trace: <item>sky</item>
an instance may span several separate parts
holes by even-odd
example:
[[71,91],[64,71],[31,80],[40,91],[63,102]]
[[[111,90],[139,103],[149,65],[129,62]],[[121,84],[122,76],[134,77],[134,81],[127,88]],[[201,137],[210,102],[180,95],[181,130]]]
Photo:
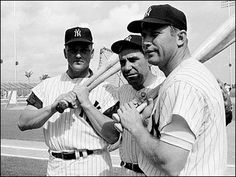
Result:
[[[40,75],[47,74],[51,77],[55,76],[67,70],[67,62],[63,55],[64,41],[64,36],[66,29],[78,26],[90,28],[93,34],[95,54],[91,62],[91,69],[96,71],[100,56],[99,52],[102,47],[110,48],[115,41],[123,39],[130,34],[127,30],[127,26],[131,21],[142,19],[149,6],[160,4],[169,4],[184,12],[187,18],[187,25],[188,27],[187,34],[189,41],[189,46],[191,53],[195,50],[215,31],[230,17],[228,16],[236,13],[233,6],[226,8],[221,8],[221,1],[14,1],[1,1],[1,59],[4,61],[1,65],[1,82],[28,82],[25,71],[32,71],[33,73],[30,78],[30,82],[39,82]],[[224,82],[231,83],[235,83],[235,43],[211,59],[204,63],[215,76]],[[15,61],[19,61],[19,65],[15,66]],[[232,66],[229,66],[230,59]]]

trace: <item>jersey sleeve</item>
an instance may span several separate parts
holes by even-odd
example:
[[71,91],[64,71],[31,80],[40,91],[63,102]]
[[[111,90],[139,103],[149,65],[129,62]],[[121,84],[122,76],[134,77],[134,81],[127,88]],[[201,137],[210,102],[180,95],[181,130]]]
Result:
[[29,97],[28,97],[26,101],[27,103],[27,105],[31,105],[39,109],[43,107],[43,102],[33,93],[35,92],[32,92]]
[[44,94],[45,86],[44,86],[45,84],[43,80],[42,82],[37,85],[37,86],[33,88],[31,93],[27,100],[27,103],[34,106],[38,108],[38,109],[43,107],[45,105],[43,105],[45,98],[45,92]]
[[117,113],[117,109],[118,110],[120,106],[120,102],[118,101],[115,105],[109,108],[104,112],[102,113],[108,117],[112,118],[112,114]]
[[198,136],[201,130],[202,125],[204,121],[204,114],[208,114],[205,111],[206,104],[205,103],[203,95],[196,89],[191,85],[188,83],[181,81],[177,82],[176,82],[169,87],[166,91],[162,101],[160,119],[165,120],[166,124],[171,121],[171,117],[175,114],[180,116],[185,119],[191,130],[194,134],[196,136]]
[[117,106],[118,105],[119,107],[118,100],[119,102],[117,95],[117,88],[110,84],[107,84],[103,83],[90,92],[90,93],[89,97],[91,101],[95,103],[97,102],[99,104],[94,106],[99,108],[102,113],[108,114],[106,115],[111,115],[112,113],[113,112],[118,109]]

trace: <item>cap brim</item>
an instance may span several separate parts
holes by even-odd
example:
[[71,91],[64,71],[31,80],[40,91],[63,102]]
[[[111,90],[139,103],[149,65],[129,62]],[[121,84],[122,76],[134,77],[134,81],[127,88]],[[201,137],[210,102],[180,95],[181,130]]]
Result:
[[152,18],[145,18],[145,19],[133,21],[134,22],[129,23],[127,27],[128,31],[135,33],[140,33],[142,32],[142,28],[141,25],[143,22],[157,24],[162,25],[166,25],[171,23],[164,21],[160,19]]
[[82,42],[86,43],[93,44],[93,42],[85,39],[80,38],[76,38],[71,40],[70,40],[65,43],[65,45],[67,45],[71,43],[78,42]]
[[114,53],[119,54],[122,47],[123,48],[133,46],[140,48],[141,48],[141,46],[135,43],[125,40],[122,40],[118,41],[112,44],[111,49]]

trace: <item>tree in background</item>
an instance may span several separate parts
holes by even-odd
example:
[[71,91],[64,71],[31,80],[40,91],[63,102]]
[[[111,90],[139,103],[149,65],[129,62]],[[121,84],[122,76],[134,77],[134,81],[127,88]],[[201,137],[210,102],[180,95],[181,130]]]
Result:
[[40,77],[40,81],[42,81],[48,78],[49,78],[51,77],[47,74],[44,74]]
[[28,79],[28,83],[30,83],[30,77],[32,76],[33,72],[31,71],[25,71],[25,75]]

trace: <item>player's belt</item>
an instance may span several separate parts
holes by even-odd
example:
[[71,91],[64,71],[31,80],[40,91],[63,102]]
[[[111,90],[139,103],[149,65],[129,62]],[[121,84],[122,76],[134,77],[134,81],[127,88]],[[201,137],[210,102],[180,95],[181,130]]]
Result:
[[128,163],[121,161],[120,166],[121,164],[121,166],[136,172],[139,173],[145,173],[139,168],[138,164]]
[[100,153],[104,150],[82,150],[80,151],[64,152],[52,152],[51,150],[50,154],[55,157],[58,158],[62,158],[60,159],[67,160],[78,159],[80,157],[87,157],[88,155]]

